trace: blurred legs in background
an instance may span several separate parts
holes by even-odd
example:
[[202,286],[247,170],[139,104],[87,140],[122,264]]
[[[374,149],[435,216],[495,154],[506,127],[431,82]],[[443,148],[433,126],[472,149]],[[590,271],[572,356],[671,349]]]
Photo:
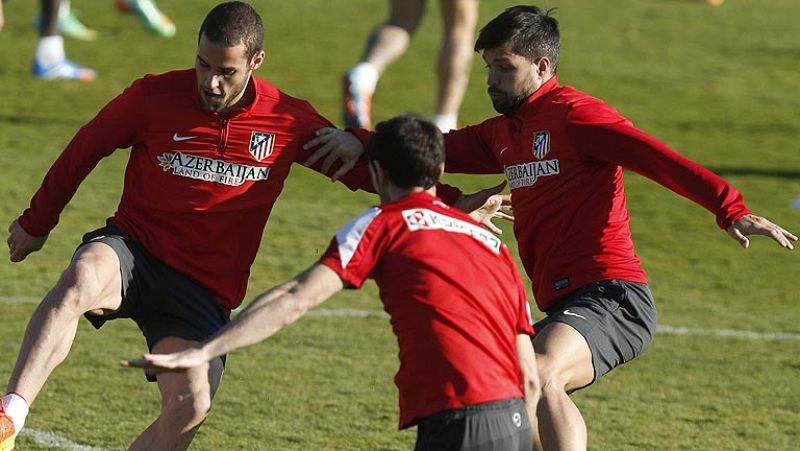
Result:
[[[371,128],[371,102],[378,80],[388,66],[405,53],[424,13],[425,0],[390,0],[390,16],[388,20],[374,28],[369,37],[360,62],[344,74],[342,79],[343,99],[343,119],[345,127]],[[437,97],[433,122],[444,132],[457,127],[458,112],[468,83],[473,55],[474,34],[478,18],[478,0],[440,0],[443,25],[443,34],[437,66]]]
[[32,72],[37,77],[47,80],[76,80],[86,82],[93,81],[97,76],[95,71],[72,62],[66,58],[64,47],[63,38],[59,33],[58,25],[59,19],[59,0],[41,0],[41,14],[42,20],[40,35],[34,57]]

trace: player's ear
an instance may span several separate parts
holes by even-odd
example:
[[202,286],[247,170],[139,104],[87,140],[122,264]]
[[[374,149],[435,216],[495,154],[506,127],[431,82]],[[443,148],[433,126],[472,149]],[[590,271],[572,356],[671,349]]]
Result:
[[535,67],[538,72],[539,76],[542,77],[550,71],[551,67],[551,63],[548,57],[542,57],[534,62]]
[[259,68],[263,63],[265,60],[265,53],[262,49],[253,56],[250,62],[250,70],[255,70]]

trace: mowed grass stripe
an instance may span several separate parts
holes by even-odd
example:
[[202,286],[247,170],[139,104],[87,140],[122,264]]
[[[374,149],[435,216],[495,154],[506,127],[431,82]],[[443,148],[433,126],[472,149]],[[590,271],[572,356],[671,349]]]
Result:
[[[794,341],[800,343],[800,334],[783,332],[762,332],[746,330],[706,328],[692,328],[681,326],[673,326],[659,323],[657,332],[661,334],[676,335],[697,335],[723,337],[754,340]],[[312,317],[324,317],[389,318],[383,310],[373,310],[342,308],[340,309],[316,309],[305,314]],[[0,297],[0,302],[11,304],[30,304],[39,302],[39,298],[15,296]]]

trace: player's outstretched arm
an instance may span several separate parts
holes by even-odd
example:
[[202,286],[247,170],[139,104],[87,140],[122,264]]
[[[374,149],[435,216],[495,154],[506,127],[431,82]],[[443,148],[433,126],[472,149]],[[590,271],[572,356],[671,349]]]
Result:
[[303,316],[308,310],[321,303],[343,288],[343,283],[337,274],[327,266],[317,263],[290,281],[274,288],[257,297],[246,309],[212,337],[192,349],[170,354],[146,354],[140,359],[131,359],[120,362],[122,366],[145,369],[153,373],[168,371],[182,371],[202,364],[218,356],[261,342],[289,324]]
[[496,185],[471,194],[461,194],[452,206],[468,213],[475,220],[491,231],[496,234],[502,234],[502,230],[497,227],[491,220],[497,218],[513,221],[514,217],[508,214],[511,208],[511,194],[498,194],[506,187],[506,180]]
[[319,146],[319,148],[308,158],[302,163],[306,166],[311,166],[324,157],[321,168],[322,172],[327,174],[329,170],[337,160],[341,160],[341,165],[337,171],[331,176],[331,180],[335,181],[351,170],[355,165],[365,150],[363,145],[359,139],[349,132],[332,127],[325,127],[315,131],[315,138],[314,138],[302,146],[307,150]]
[[798,237],[789,232],[783,228],[762,217],[750,214],[743,217],[737,220],[727,228],[727,233],[744,248],[749,248],[749,242],[748,235],[762,235],[770,237],[781,246],[789,250],[795,249],[791,241],[797,241]]
[[31,253],[40,250],[46,242],[48,235],[40,237],[33,236],[27,233],[20,225],[18,220],[14,220],[10,225],[8,229],[9,235],[7,242],[9,253],[10,261],[15,262],[19,262],[23,260]]

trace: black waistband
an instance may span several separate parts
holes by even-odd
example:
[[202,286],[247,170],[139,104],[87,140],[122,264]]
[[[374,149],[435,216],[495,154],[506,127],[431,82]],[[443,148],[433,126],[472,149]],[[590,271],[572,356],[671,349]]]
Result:
[[422,424],[438,420],[445,416],[463,413],[496,410],[505,410],[517,405],[523,405],[524,403],[521,398],[512,398],[510,399],[506,399],[484,403],[466,406],[461,408],[445,410],[435,413],[420,420],[419,423]]

